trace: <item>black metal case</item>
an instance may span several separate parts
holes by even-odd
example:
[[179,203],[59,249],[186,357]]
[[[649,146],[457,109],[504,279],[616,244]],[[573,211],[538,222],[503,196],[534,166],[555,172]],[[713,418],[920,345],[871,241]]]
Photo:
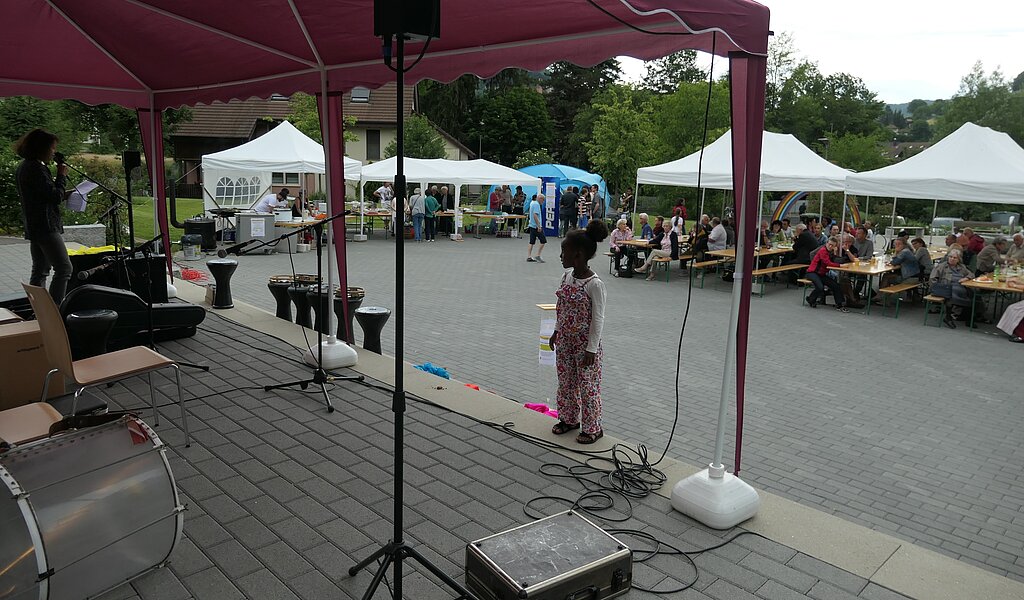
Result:
[[482,600],[601,600],[622,595],[630,588],[632,575],[632,552],[626,546],[578,513],[567,511],[469,543],[466,555],[466,579],[469,589]]

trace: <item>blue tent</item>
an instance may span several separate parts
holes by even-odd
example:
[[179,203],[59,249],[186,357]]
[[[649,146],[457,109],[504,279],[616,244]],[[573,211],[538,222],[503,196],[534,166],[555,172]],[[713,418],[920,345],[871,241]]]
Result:
[[[518,170],[534,177],[552,177],[558,179],[557,186],[563,191],[570,186],[576,186],[581,187],[595,184],[599,185],[599,192],[604,200],[606,216],[611,205],[608,195],[606,183],[600,175],[589,173],[581,169],[571,166],[555,164],[541,164],[522,168]],[[524,186],[523,190],[528,201],[533,195],[538,193],[537,189],[531,186]],[[492,186],[488,193],[492,192],[496,186]]]

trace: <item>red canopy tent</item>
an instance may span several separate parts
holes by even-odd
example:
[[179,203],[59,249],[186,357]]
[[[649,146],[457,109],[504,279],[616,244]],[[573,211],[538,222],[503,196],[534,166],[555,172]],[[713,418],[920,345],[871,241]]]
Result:
[[[19,0],[0,3],[0,22],[9,23],[0,39],[0,96],[27,95],[48,99],[74,99],[88,103],[113,103],[138,110],[164,242],[168,232],[162,161],[151,158],[163,155],[160,110],[171,107],[303,91],[329,97],[322,109],[325,146],[328,153],[329,202],[339,210],[343,204],[342,123],[340,93],[358,85],[374,88],[394,79],[392,72],[381,63],[381,41],[373,36],[373,0],[255,0],[233,3],[198,0]],[[751,262],[755,223],[743,216],[756,209],[757,182],[760,165],[769,10],[750,0],[520,0],[441,0],[441,39],[434,40],[407,80],[433,79],[447,82],[468,72],[485,78],[511,66],[537,71],[560,59],[587,66],[620,54],[648,60],[687,48],[712,52],[730,58],[735,192],[740,221],[737,275]],[[750,275],[746,275],[739,294],[737,342],[737,401],[742,403]],[[342,287],[346,286],[345,243],[337,243],[336,250]],[[343,241],[344,223],[335,222],[335,236]],[[417,55],[422,46],[410,43],[409,54]]]

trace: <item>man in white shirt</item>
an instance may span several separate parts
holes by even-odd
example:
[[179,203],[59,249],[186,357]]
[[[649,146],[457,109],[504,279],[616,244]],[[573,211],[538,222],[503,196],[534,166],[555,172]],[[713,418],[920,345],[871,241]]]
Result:
[[718,217],[715,217],[712,221],[713,227],[708,240],[708,251],[722,250],[726,249],[728,236],[725,228]]
[[277,195],[269,194],[265,196],[257,202],[253,209],[256,213],[273,213],[275,208],[286,208],[288,205],[288,200],[289,188],[283,188]]

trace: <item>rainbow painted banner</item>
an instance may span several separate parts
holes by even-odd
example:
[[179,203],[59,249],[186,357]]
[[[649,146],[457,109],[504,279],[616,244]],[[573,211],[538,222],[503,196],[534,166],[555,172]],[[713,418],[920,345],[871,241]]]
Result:
[[[804,199],[808,196],[808,192],[804,191],[794,191],[786,194],[776,208],[772,215],[772,221],[781,220],[790,210],[794,204]],[[846,201],[847,213],[852,216],[854,227],[858,226],[862,223],[862,218],[855,198],[847,196]]]

